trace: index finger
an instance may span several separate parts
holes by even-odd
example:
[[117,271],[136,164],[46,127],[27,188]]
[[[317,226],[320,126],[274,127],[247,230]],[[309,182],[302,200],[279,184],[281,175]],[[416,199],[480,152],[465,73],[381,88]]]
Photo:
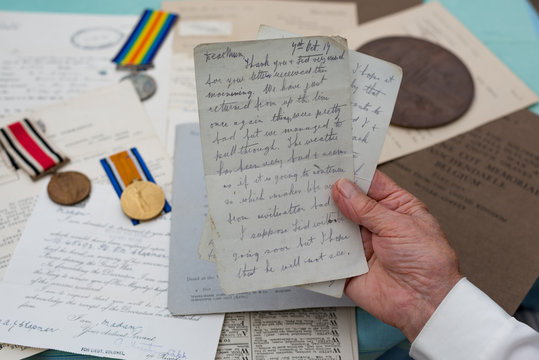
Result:
[[376,170],[370,187],[368,192],[368,196],[391,210],[410,214],[414,213],[418,210],[426,210],[427,208],[425,204],[418,199],[412,194],[405,190],[394,182],[393,180],[379,170]]
[[367,195],[373,199],[377,201],[382,200],[397,191],[402,190],[402,188],[396,184],[393,180],[379,170],[376,170],[374,175]]

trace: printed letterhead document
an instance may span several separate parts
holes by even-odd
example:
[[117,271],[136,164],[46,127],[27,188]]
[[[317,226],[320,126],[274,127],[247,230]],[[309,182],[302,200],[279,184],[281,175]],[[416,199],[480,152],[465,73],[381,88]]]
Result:
[[108,184],[94,184],[89,199],[77,206],[66,207],[52,203],[44,189],[38,200],[0,288],[0,341],[22,345],[55,349],[83,354],[126,359],[214,359],[224,315],[173,317],[166,308],[168,273],[168,253],[170,234],[170,214],[165,215],[134,227],[129,219],[123,214],[113,187]]
[[209,206],[219,237],[215,244],[218,272],[224,293],[236,293],[344,278],[361,274],[368,270],[357,226],[342,216],[331,199],[331,187],[339,177],[353,178],[352,125],[350,103],[350,77],[347,45],[341,38],[319,37],[298,38],[198,45],[194,52],[202,147]]
[[[166,193],[170,193],[172,173],[170,160],[166,154],[163,146],[155,134],[148,118],[132,86],[126,82],[84,94],[67,102],[0,120],[2,126],[18,120],[23,116],[37,121],[47,136],[70,157],[71,161],[66,165],[64,169],[84,172],[95,183],[109,183],[99,163],[100,158],[136,145],[156,180],[164,189]],[[46,185],[49,178],[45,177],[33,183],[22,170],[16,171],[3,161],[0,161],[0,186],[2,190],[0,201],[0,224],[2,228],[0,243],[0,278],[3,276],[40,191]],[[5,352],[18,354],[22,350],[5,345],[0,351],[2,357]],[[33,355],[26,350],[23,354]]]
[[220,287],[215,264],[201,259],[197,256],[197,249],[207,211],[207,205],[199,127],[198,124],[183,124],[176,127],[176,150],[174,156],[173,203],[171,231],[168,300],[168,308],[174,315],[180,315],[251,311],[330,307],[354,307],[354,303],[346,295],[339,299],[315,293],[296,287],[290,287],[230,295],[225,295]]
[[[122,77],[128,76],[129,72],[116,70],[115,65],[111,61],[137,22],[138,17],[133,15],[104,15],[10,12],[0,11],[0,64],[5,81],[0,81],[0,118],[23,113],[29,110],[69,100],[88,91],[118,83]],[[154,130],[162,141],[166,140],[167,112],[170,64],[172,48],[172,35],[165,40],[154,60],[155,67],[145,72],[153,77],[157,84],[157,90],[154,96],[144,102],[143,105],[150,117]]]
[[[124,16],[12,12],[0,12],[0,62],[4,81],[0,81],[0,119],[0,127],[18,119],[14,114],[23,114],[32,109],[71,99],[87,91],[117,83],[127,73],[116,71],[110,60],[137,20],[136,16]],[[26,220],[32,209],[37,193],[31,189],[33,184],[6,167],[0,160],[0,186],[3,195],[0,202],[0,280],[5,270],[14,248],[20,237]],[[157,82],[158,90],[155,96],[144,103],[144,107],[149,111],[155,129],[165,138],[166,105],[168,100],[168,76],[172,39],[168,39],[155,59],[156,68],[149,71]],[[103,145],[106,136],[96,137],[90,126],[83,126],[79,119],[74,118],[67,122],[62,135],[58,133],[51,134],[51,125],[46,132],[46,136],[66,138],[70,135],[86,134],[87,138]],[[11,356],[16,358],[32,356],[37,350],[0,344],[0,358]],[[78,147],[87,143],[71,141],[69,147]],[[95,126],[101,121],[95,118]],[[132,136],[126,132],[127,139]],[[76,161],[71,154],[72,162]]]
[[435,2],[422,5],[376,20],[346,31],[341,35],[347,38],[351,49],[355,49],[369,41],[386,36],[409,36],[421,38],[438,44],[452,52],[461,59],[468,68],[473,77],[475,88],[474,100],[469,110],[457,120],[439,128],[419,130],[390,126],[379,162],[385,162],[438,143],[482,125],[497,118],[534,104],[539,98],[467,29],[440,4]]
[[[45,131],[46,136],[69,157],[70,161],[63,169],[83,172],[94,182],[109,182],[99,163],[99,159],[119,151],[136,146],[145,160],[157,182],[163,187],[166,192],[170,191],[172,172],[170,160],[166,154],[163,146],[157,137],[133,87],[128,83],[123,83],[87,93],[69,101],[0,120],[0,126],[4,126],[25,117],[36,121]],[[21,170],[15,171],[3,158],[0,162],[0,185],[2,192],[0,199],[0,223],[2,227],[0,237],[0,278],[2,277],[24,228],[26,221],[31,213],[38,194],[48,181],[50,177],[45,177],[34,182]]]

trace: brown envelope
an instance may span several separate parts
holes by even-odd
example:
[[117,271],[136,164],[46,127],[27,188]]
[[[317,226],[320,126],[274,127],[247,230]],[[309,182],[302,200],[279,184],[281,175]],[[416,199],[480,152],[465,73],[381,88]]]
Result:
[[530,0],[530,2],[535,8],[538,13],[539,13],[539,0]]
[[[397,1],[393,0],[339,0],[345,2],[355,2],[357,6],[358,23],[360,24],[377,18],[397,12],[422,3],[422,0],[401,0]],[[333,0],[324,0],[328,2]]]
[[509,313],[513,314],[539,275],[539,143],[537,139],[539,132],[539,116],[526,110],[522,110],[447,141],[378,167],[400,185],[424,201],[441,224],[451,244],[458,254],[462,273],[492,298]]
[[360,24],[377,18],[397,12],[422,3],[422,0],[401,0],[397,1],[393,0],[352,0],[357,4],[358,22]]

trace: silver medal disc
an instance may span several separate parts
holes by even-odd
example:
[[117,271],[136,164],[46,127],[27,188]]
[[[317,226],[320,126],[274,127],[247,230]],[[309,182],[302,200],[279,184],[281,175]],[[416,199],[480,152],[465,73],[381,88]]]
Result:
[[156,83],[154,79],[148,75],[139,73],[134,73],[136,74],[131,74],[121,79],[122,81],[126,80],[130,80],[135,88],[139,97],[141,101],[143,101],[153,96],[157,89]]

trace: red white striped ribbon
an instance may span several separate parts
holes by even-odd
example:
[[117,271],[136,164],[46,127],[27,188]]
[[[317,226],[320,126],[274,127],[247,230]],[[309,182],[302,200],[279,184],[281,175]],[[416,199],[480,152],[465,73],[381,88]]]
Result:
[[35,180],[45,174],[55,170],[70,160],[58,150],[52,144],[32,121],[24,119],[0,129],[0,142],[12,162],[25,171]]

